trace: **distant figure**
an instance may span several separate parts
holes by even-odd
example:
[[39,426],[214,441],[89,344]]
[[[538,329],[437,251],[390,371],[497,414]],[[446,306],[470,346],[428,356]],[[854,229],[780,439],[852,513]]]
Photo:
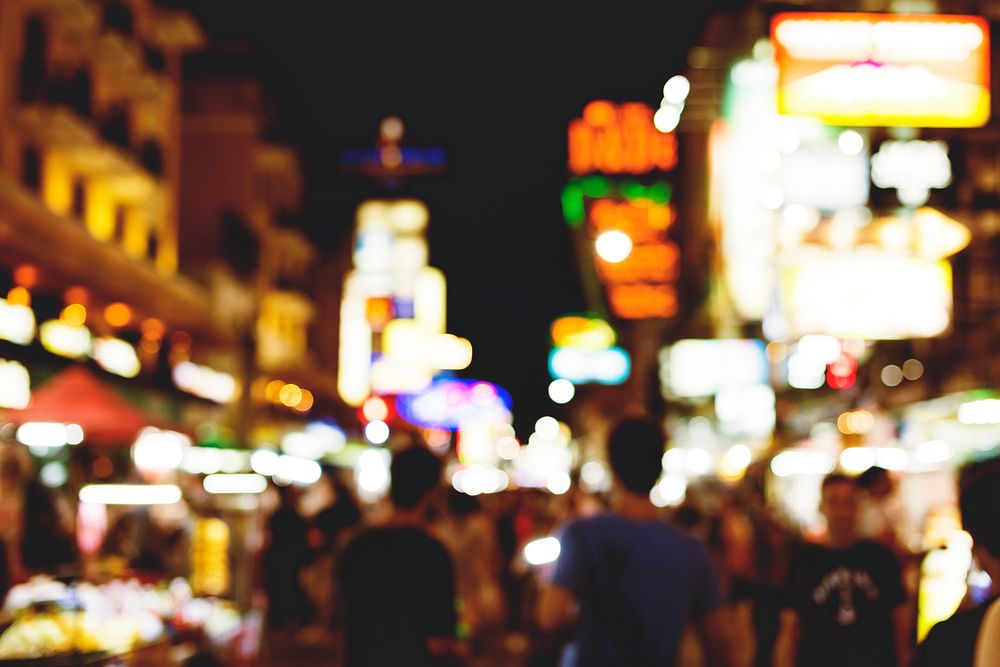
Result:
[[648,496],[662,471],[662,458],[665,436],[655,422],[632,417],[619,423],[611,432],[607,451],[617,487],[609,512],[568,520],[558,531],[561,552],[539,597],[536,620],[543,631],[552,633],[568,628],[572,638],[561,653],[561,667],[606,666],[644,667],[676,664],[685,622],[692,621],[698,631],[709,666],[729,664],[730,641],[718,611],[721,601],[718,578],[705,545],[662,520]]
[[0,549],[5,552],[6,581],[1,585],[12,586],[25,581],[35,574],[69,574],[76,570],[77,554],[72,534],[63,519],[63,515],[52,491],[31,476],[29,454],[21,444],[0,444]]
[[441,474],[441,463],[435,455],[423,447],[413,446],[395,453],[390,466],[392,514],[383,524],[361,530],[347,544],[338,564],[338,583],[344,620],[345,663],[347,667],[429,667],[451,664],[463,654],[464,646],[457,640],[456,589],[452,560],[445,546],[424,528],[426,509]]
[[362,522],[362,510],[352,490],[340,477],[336,469],[329,467],[323,470],[334,496],[332,502],[315,514],[310,522],[309,535],[310,556],[308,565],[301,574],[300,580],[315,608],[318,626],[324,630],[333,628],[340,620],[335,617],[336,581],[334,576],[337,558],[350,536]]
[[267,618],[269,625],[277,629],[298,628],[308,623],[312,616],[311,605],[301,585],[299,576],[308,559],[307,524],[296,508],[300,490],[293,485],[277,487],[280,495],[280,505],[268,520],[268,542],[263,553],[264,582],[268,599]]
[[822,480],[820,510],[828,522],[824,544],[811,544],[801,548],[792,563],[786,593],[786,605],[781,614],[781,629],[775,653],[775,667],[905,667],[911,654],[905,591],[902,584],[900,567],[894,554],[885,546],[859,537],[857,528],[860,494],[854,479],[840,473],[831,473]]
[[478,640],[494,636],[503,623],[505,615],[505,606],[500,583],[501,557],[497,533],[494,523],[484,510],[478,497],[471,496],[451,488],[447,496],[447,513],[437,525],[436,534],[450,551],[455,566],[457,593],[461,602],[460,619],[470,635]]
[[[984,600],[968,609],[961,610],[933,626],[918,648],[915,667],[972,667],[976,638],[988,609],[1000,594],[1000,458],[970,464],[961,470],[959,482],[959,502],[963,527],[973,537],[973,554],[980,567],[991,577],[991,587]],[[1000,664],[1000,654],[995,662],[987,663],[994,666]]]
[[995,667],[1000,664],[1000,601],[994,601],[987,612],[980,628],[976,646],[974,667]]
[[872,466],[856,477],[856,482],[861,491],[859,513],[859,537],[869,539],[883,544],[902,557],[910,551],[908,544],[912,525],[906,508],[898,494],[897,482],[890,471],[880,466]]

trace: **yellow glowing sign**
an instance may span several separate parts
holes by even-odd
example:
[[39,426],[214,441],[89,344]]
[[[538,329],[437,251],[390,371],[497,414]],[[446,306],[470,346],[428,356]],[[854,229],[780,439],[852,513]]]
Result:
[[555,320],[550,327],[553,347],[570,347],[594,350],[604,350],[614,345],[617,339],[614,329],[602,319],[582,316],[564,316]]
[[779,73],[777,107],[780,114],[815,116],[828,124],[864,126],[971,127],[984,125],[990,117],[989,64],[989,27],[985,17],[923,14],[823,13],[779,13],[772,18],[771,37]]
[[576,175],[595,173],[614,174],[641,174],[656,170],[666,171],[674,168],[677,161],[676,137],[671,133],[661,133],[653,124],[654,110],[646,104],[635,102],[617,104],[604,100],[597,100],[589,103],[584,109],[582,117],[571,121],[568,132],[569,170]]

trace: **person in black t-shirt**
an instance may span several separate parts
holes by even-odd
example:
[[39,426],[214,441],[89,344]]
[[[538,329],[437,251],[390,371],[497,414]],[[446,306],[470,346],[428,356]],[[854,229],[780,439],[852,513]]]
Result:
[[972,667],[977,634],[989,605],[1000,595],[1000,459],[994,458],[965,466],[959,475],[960,505],[963,527],[973,537],[973,554],[980,568],[989,575],[992,583],[985,599],[962,607],[949,618],[934,625],[918,648],[915,667]]
[[899,566],[892,552],[882,545],[858,539],[857,528],[859,493],[854,480],[840,473],[831,473],[822,482],[821,509],[828,523],[825,543],[805,546],[800,550],[791,566],[786,592],[786,605],[781,617],[781,633],[775,663],[777,667],[902,667],[908,664],[910,650],[907,635],[905,596]]
[[393,513],[385,523],[362,530],[348,542],[339,560],[337,573],[344,622],[345,662],[347,667],[387,667],[393,665],[424,667],[456,664],[464,647],[456,638],[457,621],[453,562],[446,548],[423,527],[423,518],[431,491],[438,483],[442,466],[436,456],[422,447],[410,447],[394,454],[390,470]]

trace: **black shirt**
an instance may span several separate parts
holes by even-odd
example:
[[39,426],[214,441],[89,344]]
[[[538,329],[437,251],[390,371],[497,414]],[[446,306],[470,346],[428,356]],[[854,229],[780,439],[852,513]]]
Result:
[[817,545],[804,546],[792,563],[787,591],[787,604],[798,613],[800,628],[798,664],[802,667],[887,667],[894,664],[894,653],[891,611],[905,599],[899,566],[891,551],[875,543],[864,541],[845,549],[833,549]]
[[934,625],[918,647],[914,667],[972,667],[974,658],[974,650],[980,626],[988,608],[996,598],[994,597],[973,608],[956,612],[950,617]]
[[348,667],[387,667],[391,665],[421,667],[439,664],[427,650],[427,639],[433,637],[452,638],[456,635],[455,588],[452,562],[444,546],[421,529],[406,527],[380,527],[364,530],[348,543],[339,561],[338,573],[346,624],[346,654]]

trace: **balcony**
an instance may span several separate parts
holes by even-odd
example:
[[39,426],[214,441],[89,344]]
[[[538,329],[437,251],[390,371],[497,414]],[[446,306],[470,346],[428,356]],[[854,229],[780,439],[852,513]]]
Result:
[[132,155],[119,147],[104,140],[92,125],[70,110],[62,107],[42,105],[24,105],[14,115],[14,127],[23,132],[26,139],[44,150],[57,150],[65,155],[73,168],[85,175],[106,177],[110,189],[124,201],[140,201],[165,195],[161,181],[144,169]]
[[211,294],[185,276],[163,277],[148,263],[130,258],[120,247],[95,240],[81,225],[72,224],[43,205],[35,195],[7,177],[0,176],[0,261],[9,266],[21,262],[34,263],[64,278],[67,282],[85,285],[114,299],[129,303],[141,310],[162,319],[172,327],[182,328],[207,340],[230,343],[237,339],[237,333],[231,325],[221,321],[212,306]]

